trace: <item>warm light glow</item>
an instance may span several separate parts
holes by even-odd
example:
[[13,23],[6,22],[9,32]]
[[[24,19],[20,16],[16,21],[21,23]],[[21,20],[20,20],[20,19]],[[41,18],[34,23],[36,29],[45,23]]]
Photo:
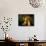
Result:
[[8,37],[8,34],[5,36]]
[[27,25],[26,24],[29,26],[32,24],[30,24],[32,20],[29,16],[24,16],[26,17],[23,17],[24,22],[23,25]]

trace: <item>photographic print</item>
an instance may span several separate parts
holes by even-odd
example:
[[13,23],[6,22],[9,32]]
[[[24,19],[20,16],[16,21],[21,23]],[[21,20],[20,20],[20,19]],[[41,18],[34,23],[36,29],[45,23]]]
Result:
[[34,26],[34,14],[18,14],[18,26]]

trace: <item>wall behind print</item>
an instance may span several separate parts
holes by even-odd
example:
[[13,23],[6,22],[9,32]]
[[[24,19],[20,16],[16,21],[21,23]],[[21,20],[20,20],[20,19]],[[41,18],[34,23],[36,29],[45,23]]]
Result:
[[[44,24],[45,24],[45,21],[44,20],[45,20],[45,15],[46,15],[45,12],[46,12],[46,8],[45,8],[46,6],[44,6],[44,4],[43,4],[43,7],[40,7],[40,8],[34,8],[30,6],[29,1],[28,0],[0,0],[0,17],[4,17],[5,15],[6,17],[13,17],[12,25],[10,31],[8,31],[8,34],[10,34],[11,37],[13,37],[15,39],[16,38],[16,40],[28,40],[29,39],[29,37],[31,37],[35,34],[37,35],[37,37],[39,40],[44,40],[45,38],[44,32],[45,32],[45,25]],[[32,26],[32,27],[20,27],[18,26],[18,14],[34,14],[35,17],[35,21],[34,22],[35,23],[35,26]],[[2,37],[2,34],[4,32],[0,31],[1,32],[0,34],[1,36],[0,36],[0,39],[5,39]],[[1,18],[0,18],[1,19]],[[12,34],[12,35],[11,35]]]

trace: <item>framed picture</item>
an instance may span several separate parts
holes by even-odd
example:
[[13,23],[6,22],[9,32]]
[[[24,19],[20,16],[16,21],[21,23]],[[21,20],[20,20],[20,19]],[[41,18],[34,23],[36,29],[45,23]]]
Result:
[[34,26],[34,14],[18,14],[18,26]]

